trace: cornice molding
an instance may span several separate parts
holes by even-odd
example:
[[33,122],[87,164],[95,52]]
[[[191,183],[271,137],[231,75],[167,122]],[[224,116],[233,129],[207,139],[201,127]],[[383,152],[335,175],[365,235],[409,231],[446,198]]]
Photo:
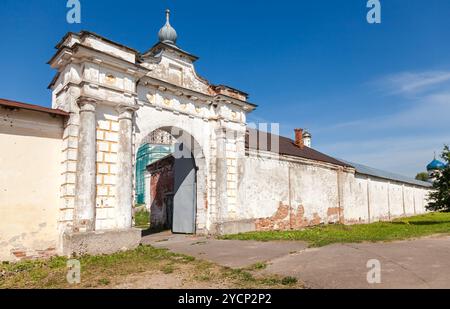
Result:
[[219,103],[224,103],[233,105],[237,106],[241,108],[246,112],[250,112],[254,110],[257,106],[254,104],[244,101],[239,100],[222,94],[218,94],[212,95],[199,92],[161,80],[154,77],[146,76],[141,79],[141,83],[145,86],[154,88],[157,90],[165,92],[170,92],[177,96],[191,98],[189,97],[194,97],[198,100],[203,101],[208,104]]

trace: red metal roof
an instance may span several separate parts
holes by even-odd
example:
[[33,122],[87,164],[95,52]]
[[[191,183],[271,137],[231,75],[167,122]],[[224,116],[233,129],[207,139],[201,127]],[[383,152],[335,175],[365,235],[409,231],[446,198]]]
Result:
[[31,104],[23,103],[19,102],[0,98],[0,106],[3,106],[11,108],[19,109],[23,109],[47,113],[53,115],[62,116],[66,117],[70,114],[66,112],[58,109],[53,109]]

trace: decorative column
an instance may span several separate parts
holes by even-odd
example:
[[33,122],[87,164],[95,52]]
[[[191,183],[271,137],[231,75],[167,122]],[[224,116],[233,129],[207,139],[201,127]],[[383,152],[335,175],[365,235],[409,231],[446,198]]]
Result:
[[116,220],[118,229],[128,229],[132,227],[133,183],[133,166],[132,135],[132,128],[133,114],[136,108],[131,106],[120,106],[118,110],[119,112],[119,140],[117,166],[117,182],[116,199],[117,203]]
[[90,232],[95,230],[95,219],[96,179],[96,101],[92,99],[82,97],[77,100],[80,108],[80,123],[78,139],[75,194],[74,223],[73,228],[74,232]]

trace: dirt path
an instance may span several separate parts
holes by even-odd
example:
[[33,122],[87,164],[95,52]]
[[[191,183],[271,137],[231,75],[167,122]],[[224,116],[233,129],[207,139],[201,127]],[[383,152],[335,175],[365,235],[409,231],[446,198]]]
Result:
[[121,278],[111,284],[108,288],[117,289],[223,289],[234,288],[230,283],[223,282],[219,283],[215,282],[204,282],[193,280],[191,270],[186,270],[182,271],[178,270],[177,273],[167,274],[160,272],[148,272],[130,275]]

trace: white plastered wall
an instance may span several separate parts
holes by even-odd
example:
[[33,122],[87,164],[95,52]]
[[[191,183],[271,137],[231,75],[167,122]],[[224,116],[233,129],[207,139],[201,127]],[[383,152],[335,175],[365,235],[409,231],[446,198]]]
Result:
[[295,229],[310,225],[344,222],[348,224],[387,221],[395,218],[422,214],[426,212],[427,196],[430,189],[406,183],[402,183],[355,173],[354,170],[340,169],[336,166],[306,160],[290,161],[251,156],[245,158],[243,167],[240,171],[238,193],[241,206],[237,213],[237,220],[252,220],[256,222],[255,229]]
[[391,180],[368,176],[356,173],[355,178],[353,196],[355,202],[352,207],[345,206],[345,217],[346,223],[363,223],[392,220],[396,218],[410,216],[418,215],[426,213],[427,198],[431,189],[407,183],[403,183]]

